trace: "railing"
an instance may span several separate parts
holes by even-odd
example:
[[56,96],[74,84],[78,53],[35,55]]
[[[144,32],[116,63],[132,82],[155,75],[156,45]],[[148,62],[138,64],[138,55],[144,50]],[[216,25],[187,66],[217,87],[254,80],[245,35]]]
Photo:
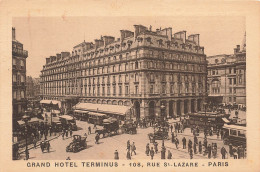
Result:
[[21,56],[24,57],[28,57],[28,51],[19,49],[17,48],[12,48],[12,51],[13,55]]

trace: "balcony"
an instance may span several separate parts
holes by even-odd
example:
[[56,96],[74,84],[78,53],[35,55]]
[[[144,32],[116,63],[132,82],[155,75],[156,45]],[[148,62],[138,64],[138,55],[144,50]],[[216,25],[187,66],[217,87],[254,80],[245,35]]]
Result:
[[28,56],[28,51],[15,48],[12,48],[12,54],[18,56],[27,58]]

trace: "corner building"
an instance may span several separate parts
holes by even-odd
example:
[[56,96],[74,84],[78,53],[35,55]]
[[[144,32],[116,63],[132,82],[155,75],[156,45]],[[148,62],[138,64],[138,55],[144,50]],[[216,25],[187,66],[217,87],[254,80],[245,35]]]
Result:
[[155,32],[142,25],[134,25],[134,32],[127,30],[120,30],[121,37],[117,39],[111,36],[102,36],[94,42],[84,42],[74,47],[72,53],[66,52],[47,58],[41,74],[41,89],[44,101],[53,100],[60,101],[61,107],[65,111],[69,109],[78,102],[84,103],[103,104],[126,106],[132,109],[133,115],[137,119],[145,117],[152,118],[162,115],[169,117],[178,116],[191,112],[201,111],[206,95],[207,65],[203,47],[199,45],[199,35],[197,34],[186,37],[186,30],[172,34],[172,28],[158,29]]
[[21,119],[23,114],[25,111],[27,106],[26,93],[26,59],[28,56],[28,51],[27,51],[23,49],[23,44],[17,40],[16,39],[16,35],[15,28],[12,28],[12,97],[13,95],[12,101],[13,119],[16,120]]
[[222,103],[229,104],[236,104],[240,106],[246,106],[246,36],[245,34],[241,46],[237,45],[234,49],[234,54],[226,55],[227,54],[211,56],[207,57],[208,65],[208,87],[207,85],[209,96],[208,94],[209,102],[216,104]]

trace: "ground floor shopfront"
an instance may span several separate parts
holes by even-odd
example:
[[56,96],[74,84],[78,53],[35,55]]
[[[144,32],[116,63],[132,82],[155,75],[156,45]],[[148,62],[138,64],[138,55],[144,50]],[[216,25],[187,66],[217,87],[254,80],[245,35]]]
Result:
[[69,99],[70,98],[58,97],[54,99],[61,102],[61,111],[66,112],[73,109],[74,106],[79,103],[90,103],[89,105],[90,107],[92,103],[95,107],[100,103],[100,107],[105,104],[110,105],[114,105],[113,107],[114,109],[116,104],[119,108],[122,106],[128,107],[131,111],[131,113],[127,113],[132,116],[126,116],[126,117],[139,119],[144,118],[154,119],[158,116],[164,116],[168,118],[171,118],[185,115],[186,114],[201,111],[205,108],[204,107],[205,97],[201,96],[202,97],[191,97],[169,98],[111,98],[87,98],[81,97]]

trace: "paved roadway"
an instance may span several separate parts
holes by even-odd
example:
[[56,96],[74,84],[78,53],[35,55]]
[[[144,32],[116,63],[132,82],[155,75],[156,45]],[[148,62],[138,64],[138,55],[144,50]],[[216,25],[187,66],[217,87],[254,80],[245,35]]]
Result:
[[[133,135],[127,134],[122,134],[116,135],[111,137],[101,138],[99,144],[95,144],[95,134],[88,135],[87,142],[88,148],[77,153],[66,152],[66,147],[73,139],[70,137],[63,140],[61,136],[55,139],[50,142],[51,146],[50,153],[42,153],[40,148],[30,150],[30,160],[65,160],[69,156],[73,160],[101,159],[114,159],[114,151],[118,150],[120,159],[126,159],[126,144],[128,140],[135,143],[137,149],[136,151],[137,155],[133,155],[131,159],[150,159],[150,157],[146,156],[145,151],[146,144],[150,142],[149,141],[147,134],[154,131],[151,127],[144,129],[138,128],[137,133]],[[183,133],[178,134],[178,138],[180,142],[179,149],[176,149],[175,145],[169,140],[165,140],[166,152],[166,159],[169,149],[173,155],[173,159],[189,159],[190,157],[186,149],[182,149],[182,143],[181,141],[184,135],[187,140],[187,144],[189,137],[193,142],[193,138],[191,134],[190,129],[186,129]],[[80,129],[78,131],[74,131],[73,134],[77,134],[84,135],[84,133],[87,133],[87,129],[90,124],[93,129],[93,125],[86,122],[81,121],[77,121],[77,124]],[[208,138],[208,143],[216,142],[218,146],[218,158],[220,158],[220,149],[223,145],[223,143],[220,139],[214,136]],[[200,154],[195,154],[193,159],[206,159],[207,157]],[[155,154],[154,159],[160,159],[160,153]],[[159,145],[158,146],[160,152],[161,146],[162,141],[158,140]],[[201,134],[199,140],[203,141],[203,134]],[[225,146],[227,151],[229,147]]]

